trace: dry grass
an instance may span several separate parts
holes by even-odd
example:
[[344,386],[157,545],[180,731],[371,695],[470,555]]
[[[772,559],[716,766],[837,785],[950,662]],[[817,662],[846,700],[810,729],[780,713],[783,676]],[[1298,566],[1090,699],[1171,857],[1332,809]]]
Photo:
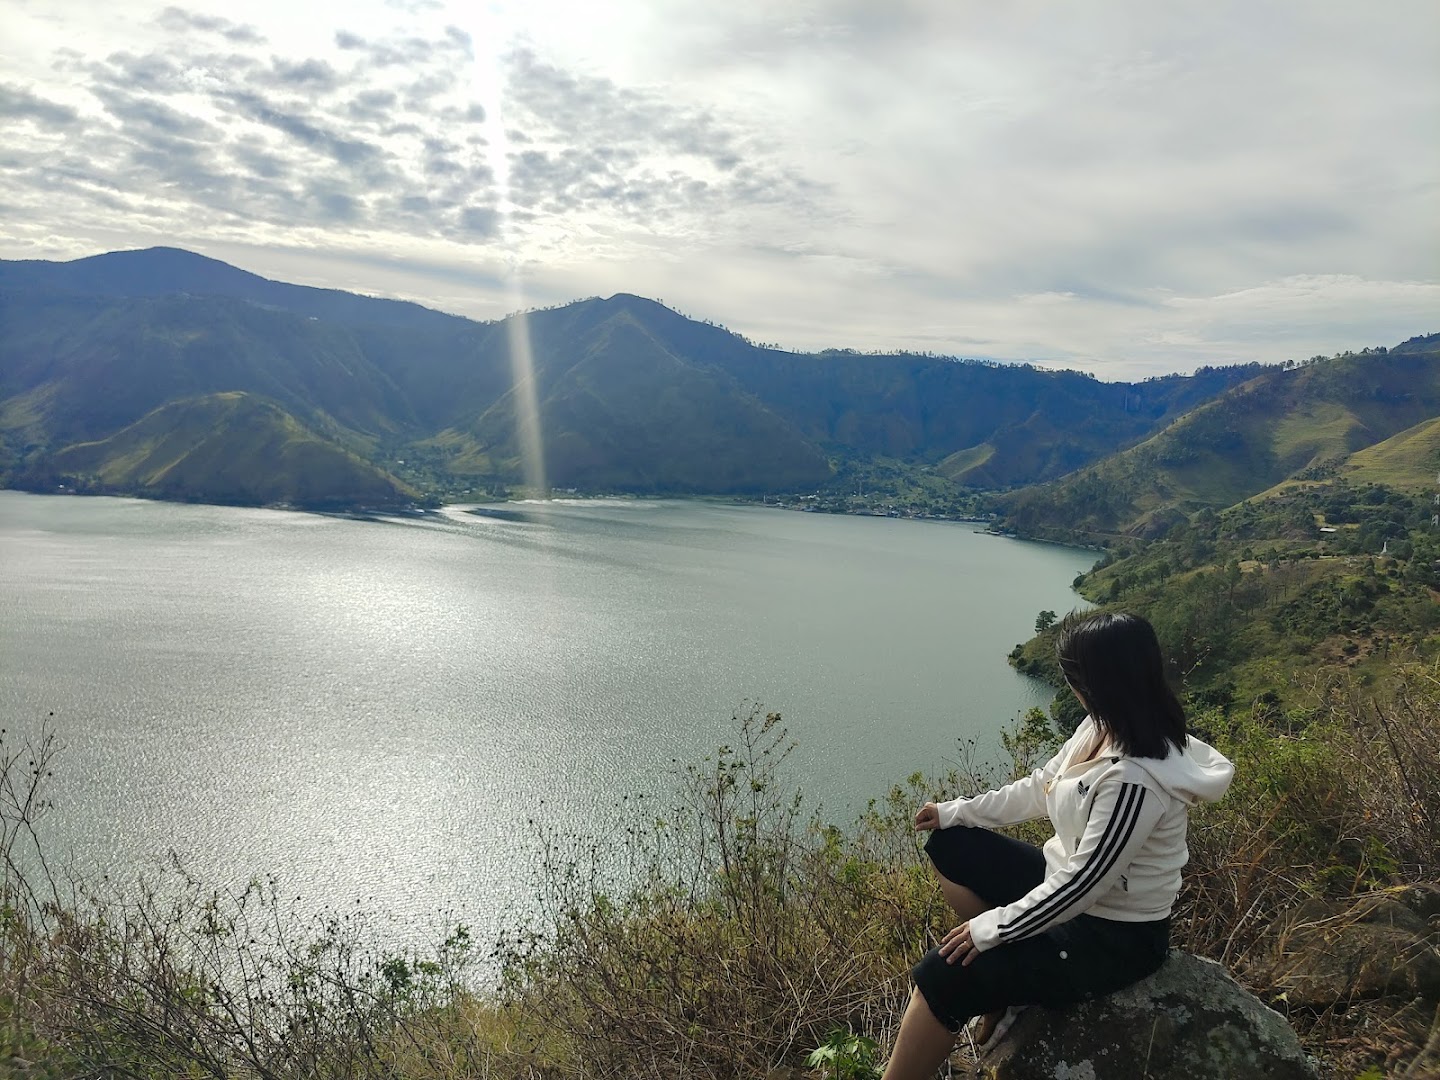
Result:
[[[808,820],[778,773],[790,748],[774,714],[741,720],[739,742],[688,773],[685,796],[668,820],[625,832],[619,853],[601,848],[597,859],[590,839],[546,850],[545,928],[515,942],[504,957],[511,974],[508,1002],[548,1031],[567,1033],[544,1064],[544,1076],[606,1077],[661,1076],[753,1077],[798,1061],[837,1027],[888,1035],[909,990],[903,958],[921,954],[941,920],[941,904],[911,838],[897,845],[890,813],[875,810],[853,837]],[[618,879],[632,883],[617,892],[604,884]]]
[[[121,896],[70,879],[45,861],[40,828],[54,739],[0,745],[0,1077],[375,1078],[545,1080],[568,1078],[762,1077],[778,1066],[796,1066],[837,1027],[890,1042],[908,987],[907,970],[946,924],[946,914],[909,823],[915,805],[932,796],[986,786],[994,779],[970,765],[939,782],[915,776],[845,830],[819,823],[804,810],[783,771],[790,746],[776,715],[737,717],[737,743],[690,770],[662,821],[639,809],[600,845],[591,837],[550,838],[541,854],[539,920],[500,944],[501,982],[479,989],[469,935],[455,927],[423,955],[379,952],[359,915],[300,923],[265,881],[235,893],[211,891],[178,871]],[[1251,977],[1273,919],[1308,898],[1348,898],[1385,884],[1437,879],[1440,687],[1434,671],[1413,667],[1381,702],[1330,687],[1306,718],[1278,730],[1272,716],[1199,717],[1239,768],[1231,794],[1193,817],[1191,867],[1176,918],[1177,942]],[[1436,1039],[1434,1010],[1392,1001],[1360,1001],[1291,1016],[1309,1049],[1345,1080],[1373,1066],[1401,1077]],[[1026,771],[1047,749],[1042,725],[1019,726],[1006,742],[1015,772]]]
[[362,916],[331,916],[306,924],[285,905],[273,882],[254,881],[236,893],[208,889],[175,866],[158,880],[137,883],[122,895],[74,878],[47,861],[39,826],[48,807],[43,794],[57,746],[50,731],[29,742],[0,742],[0,1075],[48,1077],[242,1077],[262,1079],[478,1075],[472,1071],[396,1071],[395,1061],[418,1060],[434,1048],[453,1060],[467,1056],[476,1041],[455,1024],[469,958],[469,938],[460,927],[426,956],[379,953],[369,946]]
[[1236,781],[1222,803],[1200,809],[1191,819],[1191,861],[1176,917],[1177,944],[1225,963],[1256,992],[1286,1012],[1308,1048],[1334,1076],[1349,1080],[1371,1067],[1390,1077],[1398,1062],[1416,1060],[1431,1030],[1432,1008],[1396,1000],[1344,1001],[1319,1011],[1288,1007],[1281,986],[1269,986],[1266,963],[1272,923],[1312,898],[1328,898],[1340,909],[1386,885],[1440,881],[1440,682],[1434,669],[1417,665],[1401,669],[1384,697],[1363,696],[1342,682],[1319,688],[1309,721],[1298,731],[1279,733],[1265,717],[1249,717],[1227,723],[1218,743],[1237,763]]

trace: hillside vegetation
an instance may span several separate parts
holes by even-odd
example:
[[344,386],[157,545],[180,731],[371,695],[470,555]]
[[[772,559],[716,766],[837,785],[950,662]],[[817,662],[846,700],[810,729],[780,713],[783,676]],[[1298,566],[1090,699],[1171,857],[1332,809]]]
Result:
[[[539,428],[545,433],[545,469],[555,485],[594,490],[624,489],[669,492],[731,492],[753,490],[759,476],[768,488],[781,490],[817,486],[829,480],[833,471],[818,448],[758,400],[714,370],[689,364],[673,353],[631,313],[622,311],[597,327],[584,354],[570,365],[552,363],[540,371]],[[523,473],[515,391],[510,391],[469,427],[478,447],[508,475]]]
[[[629,800],[595,836],[543,836],[536,847],[536,920],[515,924],[494,943],[474,941],[465,925],[446,924],[428,948],[394,951],[376,947],[362,910],[337,911],[300,924],[274,881],[256,880],[239,890],[211,889],[179,872],[140,887],[73,881],[45,872],[38,815],[56,760],[53,738],[0,741],[0,901],[0,1061],[40,1080],[102,1074],[156,1080],[182,1076],[269,1080],[666,1080],[678,1076],[760,1080],[782,1067],[810,1080],[834,1077],[818,1047],[851,1064],[844,1076],[871,1079],[904,1009],[910,966],[951,922],[910,826],[913,809],[927,799],[967,794],[1029,771],[1056,747],[1055,735],[1037,709],[1007,735],[1008,762],[977,768],[961,747],[962,768],[943,776],[909,778],[853,822],[837,825],[810,814],[784,768],[790,745],[776,716],[755,712],[740,722],[728,747],[686,769],[662,800]],[[1440,793],[1440,684],[1431,670],[1402,671],[1392,697],[1379,702],[1332,691],[1317,698],[1280,739],[1272,717],[1191,703],[1192,719],[1239,767],[1227,798],[1194,813],[1187,883],[1173,919],[1176,944],[1224,963],[1291,1017],[1329,1080],[1393,1074],[1419,1053],[1429,1013],[1362,996],[1318,1013],[1290,1007],[1262,964],[1271,922],[1302,902],[1370,893],[1432,871],[1440,854],[1440,832],[1427,808]],[[479,977],[485,963],[499,964],[499,979]]]
[[1381,442],[1350,455],[1340,467],[1337,473],[1354,484],[1383,484],[1399,490],[1420,491],[1440,490],[1440,416],[1416,425]]
[[69,446],[51,457],[52,467],[61,475],[87,477],[87,490],[129,492],[151,497],[253,505],[281,504],[312,509],[363,507],[384,508],[414,503],[416,492],[364,462],[354,454],[308,430],[278,406],[238,391],[168,403],[107,439]]
[[[1290,480],[1316,480],[1348,472],[1356,479],[1391,479],[1401,457],[1424,449],[1422,433],[1367,458],[1354,458],[1355,453],[1440,415],[1440,340],[1432,336],[1398,346],[1317,359],[1299,367],[1269,370],[1179,418],[1145,441],[1052,483],[1021,490],[1000,500],[1004,525],[1027,536],[1158,536],[1196,510],[1224,508]],[[1408,477],[1418,480],[1413,468],[1424,458],[1405,458]]]
[[720,326],[688,319],[658,303],[622,293],[481,324],[408,304],[272,282],[188,252],[156,249],[105,255],[70,263],[0,262],[0,481],[39,487],[56,475],[57,455],[71,444],[104,440],[168,403],[235,391],[270,400],[309,429],[433,498],[475,497],[525,479],[517,431],[514,357],[528,341],[549,483],[591,491],[795,494],[863,489],[908,506],[952,513],[972,506],[963,492],[1053,479],[1145,438],[1175,417],[1262,370],[1255,364],[1133,383],[1103,383],[1080,373],[920,355],[862,355],[843,349],[808,355],[761,347]]
[[[1339,677],[1381,687],[1397,664],[1440,659],[1440,530],[1432,526],[1431,496],[1374,485],[1359,487],[1339,480],[1291,487],[1216,513],[1207,510],[1176,526],[1162,540],[1106,553],[1095,570],[1076,579],[1080,592],[1104,608],[1142,612],[1155,624],[1175,675],[1202,701],[1228,708],[1280,710],[1308,697],[1318,685]],[[1056,717],[1075,720],[1078,706],[1066,690],[1053,661],[1053,629],[1016,648],[1011,658],[1020,669],[1046,679],[1060,689]]]

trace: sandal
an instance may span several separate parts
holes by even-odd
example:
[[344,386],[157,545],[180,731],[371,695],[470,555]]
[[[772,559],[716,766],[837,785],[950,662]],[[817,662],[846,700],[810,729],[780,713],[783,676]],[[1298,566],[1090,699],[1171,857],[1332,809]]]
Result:
[[977,1053],[985,1053],[996,1047],[1010,1030],[1020,1015],[1028,1006],[1008,1006],[1003,1012],[987,1014],[974,1018],[967,1029],[971,1034],[971,1038]]

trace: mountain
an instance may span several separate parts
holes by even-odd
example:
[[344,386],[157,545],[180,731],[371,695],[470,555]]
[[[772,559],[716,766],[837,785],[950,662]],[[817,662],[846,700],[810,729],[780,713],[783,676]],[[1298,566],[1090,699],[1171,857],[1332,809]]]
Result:
[[547,334],[550,322],[566,319],[571,330],[596,324],[617,309],[631,315],[670,353],[723,372],[817,446],[863,456],[879,456],[934,465],[952,480],[969,487],[993,488],[1055,477],[1149,434],[1157,425],[1262,369],[1258,364],[1202,371],[1193,376],[1169,376],[1137,383],[1103,383],[1084,373],[911,354],[878,355],[839,350],[810,354],[760,348],[724,328],[686,318],[656,302],[624,293],[605,300],[591,300],[531,318],[537,335]]
[[70,293],[0,291],[0,431],[33,447],[57,448],[71,442],[103,438],[172,400],[231,390],[267,397],[328,434],[353,441],[358,449],[416,424],[396,386],[365,355],[351,331],[343,326],[223,297],[112,298]]
[[[673,352],[632,313],[621,308],[586,336],[587,348],[573,363],[550,362],[537,371],[540,431],[545,432],[545,468],[555,485],[596,490],[627,488],[661,492],[712,491],[722,493],[751,490],[760,475],[773,490],[811,488],[829,479],[831,471],[823,452],[788,423],[720,371],[690,363]],[[471,429],[478,446],[510,471],[521,470],[517,392],[510,391],[479,417]]]
[[[1227,507],[1290,480],[1318,479],[1347,473],[1379,475],[1403,453],[1416,452],[1434,433],[1425,422],[1440,414],[1440,337],[1418,338],[1395,348],[1349,353],[1287,369],[1273,369],[1188,412],[1149,439],[1052,483],[1024,489],[1002,500],[1005,525],[1024,534],[1042,536],[1077,529],[1101,535],[1159,535],[1172,523],[1198,509]],[[1367,457],[1358,452],[1415,427],[1406,441]]]
[[34,260],[0,261],[0,291],[16,288],[41,289],[107,297],[220,296],[342,324],[383,326],[410,329],[438,329],[469,321],[435,311],[414,303],[271,281],[217,260],[175,248],[157,247],[143,250],[112,252],[66,262]]
[[70,445],[103,442],[168,404],[234,392],[271,403],[321,440],[438,493],[523,479],[513,359],[520,341],[528,341],[549,480],[564,487],[645,492],[811,492],[859,461],[920,471],[933,484],[995,489],[1055,479],[1150,437],[1183,413],[1265,370],[1252,364],[1131,383],[1105,383],[1080,373],[912,354],[862,355],[842,349],[807,355],[763,348],[720,326],[688,319],[653,301],[621,293],[482,324],[409,304],[275,282],[191,253],[160,247],[62,263],[0,261],[0,478],[44,474]]
[[417,493],[334,443],[309,430],[278,406],[241,392],[228,392],[168,403],[106,439],[69,446],[48,459],[54,473],[87,477],[94,489],[120,491],[154,497],[249,505],[284,504],[313,509],[366,507],[385,508],[414,503]]

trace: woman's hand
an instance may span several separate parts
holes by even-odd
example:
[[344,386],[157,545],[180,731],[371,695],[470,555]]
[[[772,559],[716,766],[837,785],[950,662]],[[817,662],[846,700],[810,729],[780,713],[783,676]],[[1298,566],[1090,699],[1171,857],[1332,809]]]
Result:
[[942,939],[939,949],[940,954],[948,964],[954,964],[958,959],[962,966],[968,966],[979,953],[972,941],[968,921],[950,930]]
[[914,827],[916,831],[931,831],[940,828],[938,806],[932,802],[927,802],[917,813],[914,820]]

